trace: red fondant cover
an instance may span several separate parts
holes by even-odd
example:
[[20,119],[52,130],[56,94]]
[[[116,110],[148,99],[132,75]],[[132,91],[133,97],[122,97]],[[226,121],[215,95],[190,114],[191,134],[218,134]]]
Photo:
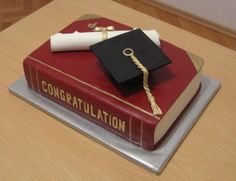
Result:
[[[141,86],[133,86],[121,87],[115,84],[109,75],[104,70],[95,56],[91,51],[80,51],[53,53],[50,49],[50,42],[48,41],[41,46],[29,55],[24,61],[24,70],[26,79],[29,87],[40,94],[54,101],[83,116],[101,126],[130,141],[131,142],[150,150],[154,148],[154,132],[155,128],[162,119],[159,120],[152,115],[152,111],[146,95]],[[161,50],[171,59],[172,63],[165,67],[153,72],[150,79],[152,93],[155,97],[158,104],[163,112],[162,118],[197,73],[194,66],[187,53],[187,52],[165,41],[161,41]],[[105,18],[83,20],[74,22],[61,31],[64,33],[72,33],[75,31],[83,32],[92,31],[88,26],[89,23],[97,22],[97,26],[114,26],[116,30],[130,29],[130,27]]]

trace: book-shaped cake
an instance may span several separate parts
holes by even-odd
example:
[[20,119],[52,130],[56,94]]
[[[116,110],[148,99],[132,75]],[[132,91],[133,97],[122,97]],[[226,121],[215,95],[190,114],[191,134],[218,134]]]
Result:
[[[154,116],[151,109],[145,93],[140,85],[118,85],[101,65],[94,53],[89,51],[51,52],[50,41],[46,42],[27,57],[24,61],[24,71],[28,86],[39,94],[48,98],[88,119],[110,131],[137,145],[139,145],[148,150],[153,150],[188,104],[197,92],[200,87],[201,69],[203,65],[203,60],[197,56],[162,40],[161,41],[161,51],[170,59],[172,63],[166,66],[152,72],[150,76],[150,86],[152,94],[156,99],[163,113],[158,117]],[[79,20],[74,22],[61,31],[62,33],[85,32],[92,31],[88,25],[95,22],[100,27],[114,26],[116,30],[129,30],[133,28],[105,18],[97,18],[95,19]]]

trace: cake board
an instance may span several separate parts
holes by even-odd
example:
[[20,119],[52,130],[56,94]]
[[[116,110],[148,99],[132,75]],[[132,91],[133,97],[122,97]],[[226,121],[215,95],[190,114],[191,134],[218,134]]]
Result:
[[91,122],[73,112],[46,98],[40,95],[28,88],[25,78],[26,77],[22,77],[11,85],[9,87],[9,91],[13,94],[59,120],[69,126],[105,146],[109,149],[115,152],[123,157],[144,168],[156,174],[160,174],[163,169],[167,164],[171,157],[180,145],[183,140],[191,129],[197,120],[217,91],[220,87],[220,81],[210,78],[206,76],[201,76],[201,88],[198,94],[187,108],[175,126],[171,130],[160,145],[153,151],[148,151],[127,141],[122,138]]

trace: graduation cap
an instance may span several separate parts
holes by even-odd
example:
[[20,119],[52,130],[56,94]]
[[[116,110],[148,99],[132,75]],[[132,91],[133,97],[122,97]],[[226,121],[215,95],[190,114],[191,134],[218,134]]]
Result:
[[171,62],[169,59],[151,39],[144,33],[139,29],[113,37],[93,45],[89,47],[95,54],[99,60],[112,76],[116,81],[116,82],[120,84],[129,82],[139,77],[143,76],[143,86],[149,102],[153,111],[153,115],[163,114],[162,112],[158,105],[157,105],[154,97],[151,93],[148,83],[148,76],[150,71],[157,69],[166,65]]
[[[141,77],[143,73],[131,60],[130,56],[124,55],[123,51],[127,48],[133,51],[133,55],[137,58],[144,67],[146,67],[149,72],[162,67],[172,62],[169,59],[153,41],[140,29],[136,29],[127,33],[122,34],[106,40],[99,42],[89,47],[95,54],[101,63],[109,73],[110,73],[117,83],[122,84],[136,79]],[[128,50],[125,52],[130,53]]]

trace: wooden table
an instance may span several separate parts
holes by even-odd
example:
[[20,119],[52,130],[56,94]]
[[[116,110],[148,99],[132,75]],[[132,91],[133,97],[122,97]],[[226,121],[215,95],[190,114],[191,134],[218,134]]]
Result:
[[[234,77],[236,73],[236,52],[158,20],[108,0],[56,0],[43,8],[0,33],[0,154],[0,180],[101,180],[182,180],[236,180],[236,81]],[[9,93],[7,89],[9,85],[23,75],[22,62],[27,55],[48,39],[50,35],[58,31],[81,15],[91,13],[105,16],[132,26],[146,29],[151,28],[159,30],[163,39],[203,57],[206,62],[203,73],[222,81],[222,87],[216,96],[204,112],[195,126],[172,158],[162,174],[157,176],[137,166],[97,143],[68,127],[51,117]]]

